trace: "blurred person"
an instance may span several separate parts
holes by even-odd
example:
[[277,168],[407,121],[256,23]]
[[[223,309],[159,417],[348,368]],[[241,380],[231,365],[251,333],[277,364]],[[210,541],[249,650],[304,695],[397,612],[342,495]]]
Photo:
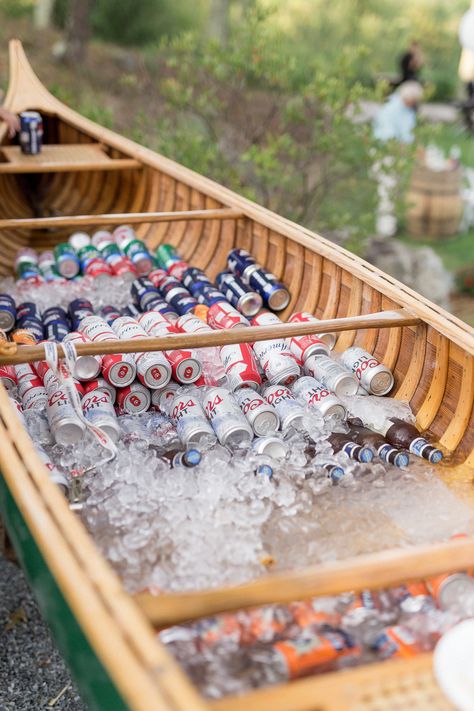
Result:
[[424,60],[420,45],[416,40],[413,40],[408,49],[402,56],[400,59],[400,70],[401,78],[399,83],[400,85],[408,81],[419,81],[419,74],[424,63]]
[[0,106],[0,121],[6,123],[8,128],[8,134],[10,138],[13,138],[20,129],[20,122],[19,117],[15,114]]
[[[376,115],[373,124],[373,134],[376,139],[383,142],[395,140],[402,144],[411,144],[414,139],[414,133],[417,117],[417,108],[423,97],[423,88],[416,82],[411,81],[403,83],[396,92],[392,94]],[[395,215],[394,194],[397,184],[397,178],[390,170],[394,160],[389,156],[387,156],[374,164],[373,173],[377,182],[378,202],[376,222],[376,230],[378,235],[385,237],[393,236],[396,232],[397,224]]]

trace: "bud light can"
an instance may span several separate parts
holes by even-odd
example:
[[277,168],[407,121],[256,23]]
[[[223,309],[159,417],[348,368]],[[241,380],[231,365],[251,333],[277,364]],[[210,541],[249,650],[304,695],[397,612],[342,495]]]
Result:
[[78,331],[82,320],[88,316],[94,315],[94,310],[91,302],[86,299],[78,298],[70,302],[68,306],[68,312],[73,330]]
[[280,311],[285,309],[288,305],[290,301],[290,295],[288,289],[278,280],[276,276],[262,267],[254,265],[247,268],[242,276],[243,280],[253,289],[262,296],[264,303],[271,309],[275,311]]
[[223,293],[211,285],[203,285],[197,297],[197,299],[200,304],[204,304],[210,307],[214,304],[221,302],[227,302],[227,300]]
[[253,256],[246,250],[237,248],[230,251],[228,255],[227,262],[229,270],[238,276],[242,276],[248,267],[252,266],[256,266],[256,262]]
[[190,291],[193,296],[197,296],[203,286],[212,286],[212,282],[202,270],[195,267],[189,267],[183,274],[182,279],[183,285]]
[[112,325],[113,321],[123,315],[121,313],[115,306],[111,305],[106,305],[100,309],[99,314],[108,324],[108,325]]
[[236,447],[245,445],[250,443],[253,438],[253,431],[250,425],[233,396],[227,389],[219,387],[211,388],[204,396],[203,401],[205,412],[220,443],[224,446]]

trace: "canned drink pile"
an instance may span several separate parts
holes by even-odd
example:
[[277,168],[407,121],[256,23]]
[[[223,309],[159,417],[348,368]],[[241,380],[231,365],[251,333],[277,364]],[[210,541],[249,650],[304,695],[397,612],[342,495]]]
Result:
[[270,605],[199,620],[195,623],[168,628],[159,633],[160,639],[174,655],[204,695],[216,698],[307,676],[389,659],[410,659],[421,653],[431,651],[442,635],[461,620],[474,616],[474,578],[471,572],[464,571],[376,592],[368,590],[346,593],[336,597],[315,598],[283,605]]

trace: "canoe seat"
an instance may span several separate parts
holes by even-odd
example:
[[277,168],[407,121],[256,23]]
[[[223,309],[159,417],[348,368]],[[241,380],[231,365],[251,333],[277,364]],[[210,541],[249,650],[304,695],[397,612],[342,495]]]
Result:
[[23,154],[19,146],[5,146],[0,149],[5,161],[0,163],[0,173],[10,173],[14,174],[23,173],[70,172],[101,170],[109,171],[113,170],[138,169],[142,167],[138,161],[130,158],[116,159],[111,159],[99,143],[81,143],[77,144],[63,144],[59,145],[47,144],[43,146],[41,153],[34,155]]

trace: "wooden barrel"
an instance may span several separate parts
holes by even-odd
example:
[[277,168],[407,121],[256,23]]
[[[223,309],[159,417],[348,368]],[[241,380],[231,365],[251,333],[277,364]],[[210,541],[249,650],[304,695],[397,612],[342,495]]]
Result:
[[456,234],[459,228],[463,210],[463,202],[461,193],[462,179],[462,171],[460,167],[451,170],[433,171],[422,165],[415,165],[406,201],[407,205],[407,230],[411,236],[434,239]]

